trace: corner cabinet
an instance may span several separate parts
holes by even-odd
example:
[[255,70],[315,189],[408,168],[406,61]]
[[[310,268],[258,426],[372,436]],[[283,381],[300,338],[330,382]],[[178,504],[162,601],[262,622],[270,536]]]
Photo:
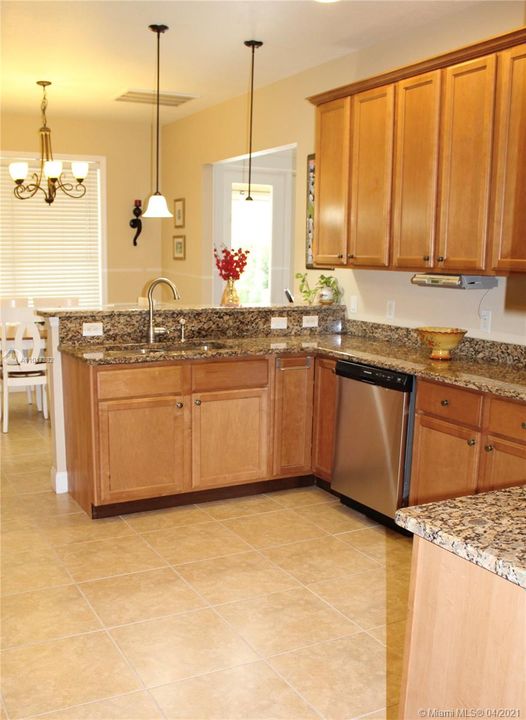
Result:
[[[309,98],[317,107],[316,158],[318,177],[314,235],[314,261],[316,265],[345,265],[350,268],[381,268],[401,270],[488,274],[526,272],[526,111],[526,27],[508,34]],[[338,111],[340,119],[330,143],[329,117]]]
[[526,403],[503,399],[443,384],[420,380],[417,384],[416,414],[410,492],[410,504],[414,505],[513,486],[526,482]]

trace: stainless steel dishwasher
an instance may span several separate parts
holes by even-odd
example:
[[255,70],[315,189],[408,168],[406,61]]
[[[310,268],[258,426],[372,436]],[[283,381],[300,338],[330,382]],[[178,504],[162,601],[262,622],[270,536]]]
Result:
[[389,518],[394,518],[395,511],[407,501],[409,487],[413,407],[413,376],[354,362],[340,361],[335,365],[338,378],[338,406],[336,432],[335,463],[331,487],[343,496],[343,503],[348,498],[366,509],[370,509]]

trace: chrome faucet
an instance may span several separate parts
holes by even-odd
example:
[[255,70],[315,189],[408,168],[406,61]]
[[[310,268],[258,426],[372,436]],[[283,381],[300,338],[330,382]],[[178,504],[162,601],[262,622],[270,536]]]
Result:
[[154,343],[157,335],[161,335],[166,333],[166,328],[154,327],[154,311],[153,290],[160,284],[166,284],[172,291],[175,300],[180,300],[180,295],[174,283],[170,280],[164,277],[160,277],[154,280],[153,280],[148,289],[147,295],[148,299],[149,322],[148,335],[148,343]]

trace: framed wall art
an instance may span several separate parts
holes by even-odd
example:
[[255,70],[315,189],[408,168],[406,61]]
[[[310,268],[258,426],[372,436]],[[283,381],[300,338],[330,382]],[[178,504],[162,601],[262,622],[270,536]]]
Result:
[[184,260],[186,256],[186,235],[174,235],[173,238],[173,259],[178,260]]
[[185,228],[185,198],[174,199],[174,228]]

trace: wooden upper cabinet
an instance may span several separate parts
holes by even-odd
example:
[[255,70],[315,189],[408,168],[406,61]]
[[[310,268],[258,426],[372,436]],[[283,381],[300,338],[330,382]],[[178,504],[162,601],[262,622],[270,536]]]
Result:
[[485,271],[488,228],[489,197],[493,138],[496,55],[490,55],[447,68],[444,72],[444,93],[443,122],[441,135],[440,206],[438,253],[435,259],[437,268],[445,271],[466,270]]
[[435,253],[435,233],[437,198],[437,184],[439,137],[441,72],[437,70],[397,83],[396,114],[396,137],[394,163],[394,176],[392,246],[392,266],[398,268],[429,268],[433,266]]
[[351,266],[387,267],[389,263],[389,250],[392,180],[394,108],[394,85],[388,85],[354,95],[352,99],[351,202],[348,241],[348,259]]
[[347,217],[349,186],[350,98],[343,98],[317,107],[316,128],[315,210],[315,223],[313,249],[314,260],[316,264],[342,265],[346,264],[347,242]]
[[526,43],[501,53],[498,57],[499,64],[497,93],[497,121],[495,195],[495,209],[492,244],[492,266],[494,270],[526,271]]

